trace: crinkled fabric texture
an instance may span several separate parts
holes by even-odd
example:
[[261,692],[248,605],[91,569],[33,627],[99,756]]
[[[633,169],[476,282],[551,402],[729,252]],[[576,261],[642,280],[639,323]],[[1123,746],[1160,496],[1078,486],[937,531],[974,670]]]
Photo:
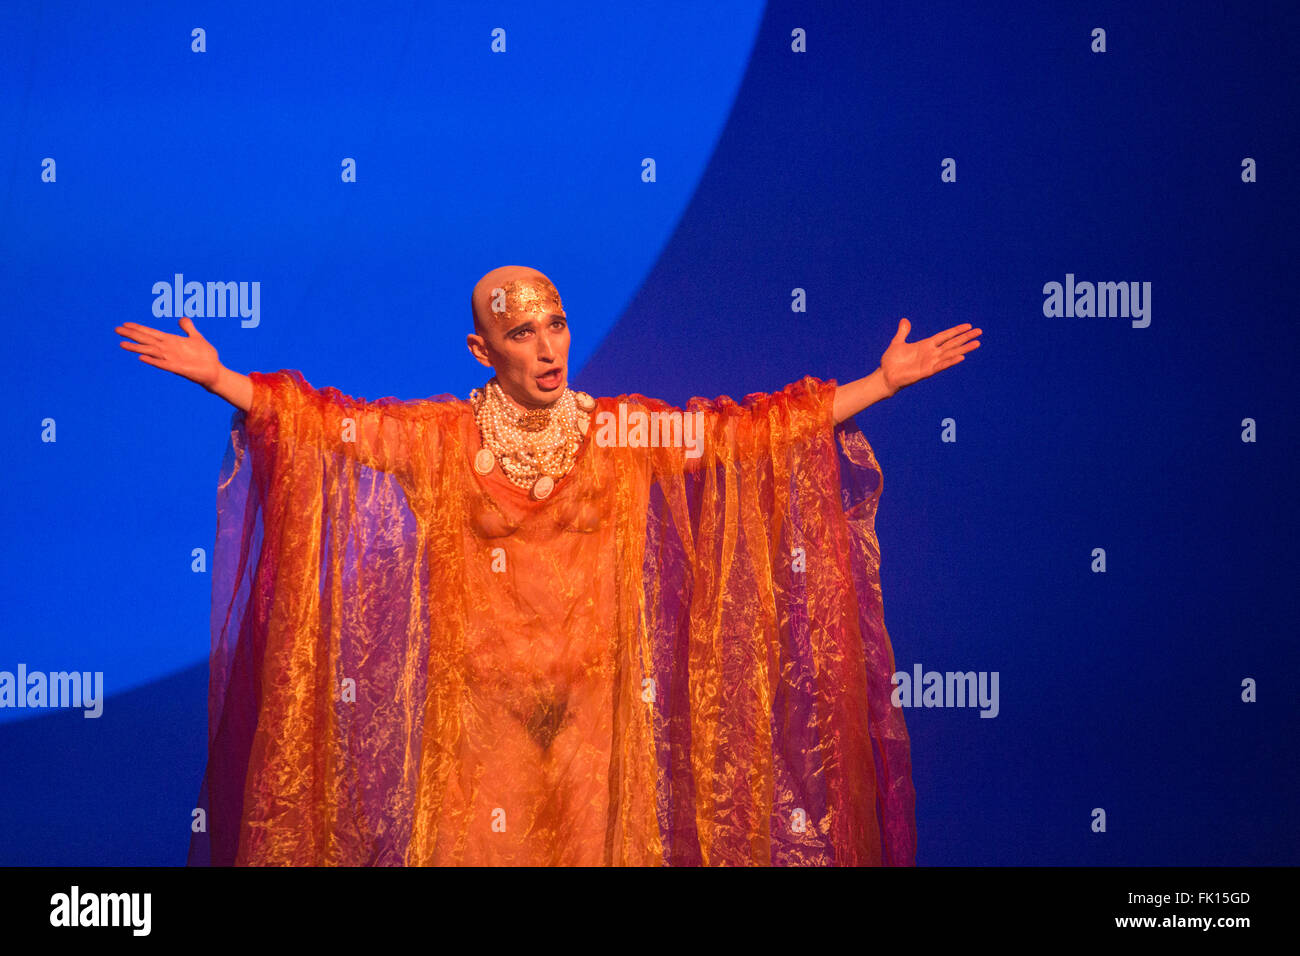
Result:
[[853,423],[833,426],[834,383],[808,377],[775,393],[688,402],[687,412],[703,412],[703,455],[693,459],[683,447],[631,447],[597,441],[603,412],[680,412],[640,394],[601,399],[575,466],[540,503],[494,473],[480,477],[471,465],[480,440],[469,403],[449,396],[417,401],[354,399],[286,371],[253,374],[253,405],[235,416],[220,479],[213,587],[208,764],[200,800],[208,825],[190,843],[192,865],[911,865],[915,854],[914,798],[903,712],[891,705],[893,654],[884,624],[874,517],[883,484],[871,447]]

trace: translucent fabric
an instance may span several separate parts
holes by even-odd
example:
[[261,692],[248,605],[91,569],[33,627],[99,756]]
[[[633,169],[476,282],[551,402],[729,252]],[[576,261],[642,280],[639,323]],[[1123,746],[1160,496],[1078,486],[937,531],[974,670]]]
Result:
[[448,396],[412,402],[356,400],[287,371],[253,374],[253,407],[236,414],[220,479],[213,587],[208,765],[199,801],[207,820],[190,842],[191,865],[911,865],[916,848],[907,728],[890,699],[894,660],[883,616],[874,520],[882,476],[868,442],[851,422],[833,426],[834,383],[807,377],[776,393],[687,403],[704,426],[699,458],[682,446],[637,447],[644,433],[600,424],[678,410],[638,394],[599,399],[576,464],[546,499],[535,501],[495,470],[484,478],[472,468],[480,439],[469,402]]

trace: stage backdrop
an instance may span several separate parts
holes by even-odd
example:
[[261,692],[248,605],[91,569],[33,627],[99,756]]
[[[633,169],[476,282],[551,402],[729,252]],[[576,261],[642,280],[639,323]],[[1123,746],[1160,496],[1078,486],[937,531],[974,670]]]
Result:
[[[0,16],[1,297],[7,309],[0,677],[78,671],[92,675],[81,707],[0,707],[0,863],[181,864],[205,756],[206,662],[216,483],[233,411],[225,402],[121,349],[112,327],[128,320],[175,332],[178,301],[235,371],[300,369],[311,383],[369,398],[466,394],[487,376],[465,351],[472,283],[498,264],[535,265],[557,282],[572,324],[572,384],[599,395],[635,391],[673,401],[775,390],[806,374],[846,382],[872,372],[904,315],[918,338],[967,321],[985,331],[967,360],[858,416],[885,473],[879,520],[886,619],[900,670],[922,683],[906,715],[913,746],[920,864],[1297,864],[1296,457],[1296,95],[1290,3],[897,4],[865,3],[372,3],[338,12],[309,3],[9,4]],[[931,674],[972,673],[984,696],[967,702],[920,695]]]

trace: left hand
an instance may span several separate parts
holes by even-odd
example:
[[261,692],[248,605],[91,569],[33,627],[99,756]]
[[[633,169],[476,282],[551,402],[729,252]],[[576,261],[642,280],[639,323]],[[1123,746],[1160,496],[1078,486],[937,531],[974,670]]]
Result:
[[964,360],[965,354],[981,345],[974,339],[981,334],[981,329],[973,329],[969,323],[949,328],[928,338],[911,343],[904,341],[912,328],[907,318],[901,318],[898,330],[881,359],[880,367],[887,387],[893,392],[923,379]]

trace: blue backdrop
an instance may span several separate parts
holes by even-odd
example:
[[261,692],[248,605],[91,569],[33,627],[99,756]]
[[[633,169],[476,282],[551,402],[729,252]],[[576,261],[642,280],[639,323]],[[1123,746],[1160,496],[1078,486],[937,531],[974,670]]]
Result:
[[[846,382],[870,373],[905,315],[916,339],[967,321],[985,330],[968,360],[858,416],[885,473],[879,528],[886,618],[899,669],[998,673],[998,716],[967,708],[910,708],[920,864],[1292,864],[1300,862],[1296,628],[1295,359],[1297,186],[1285,163],[1297,151],[1292,4],[1098,3],[1058,10],[1041,4],[721,3],[375,3],[338,13],[301,3],[156,4],[127,2],[95,9],[73,2],[9,5],[0,15],[3,220],[0,292],[10,314],[4,472],[0,670],[103,672],[103,711],[0,707],[0,864],[182,864],[204,760],[210,579],[194,558],[214,545],[216,488],[232,407],[122,349],[112,327],[129,320],[176,333],[175,311],[158,316],[177,279],[243,290],[242,314],[190,313],[233,370],[301,369],[311,383],[366,397],[466,394],[487,376],[465,349],[472,283],[498,264],[534,265],[556,281],[573,327],[572,384],[598,395],[637,391],[672,401],[774,390],[806,374]],[[1117,315],[1087,308],[1084,284],[1122,283],[1134,296]],[[1065,314],[1051,314],[1050,282],[1076,291]]]

